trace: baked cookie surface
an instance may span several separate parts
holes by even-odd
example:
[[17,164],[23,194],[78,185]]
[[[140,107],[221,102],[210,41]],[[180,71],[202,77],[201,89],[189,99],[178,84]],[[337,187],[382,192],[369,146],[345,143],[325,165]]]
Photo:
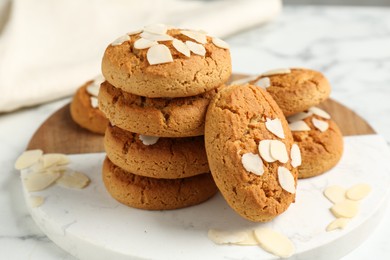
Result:
[[240,86],[232,85],[222,89],[211,102],[206,115],[205,134],[205,145],[211,171],[217,186],[228,203],[235,211],[245,218],[252,221],[268,221],[285,211],[295,198],[295,189],[298,172],[291,164],[290,156],[293,143],[293,139],[286,120],[282,112],[270,95],[257,86],[249,85]]
[[176,209],[190,206],[198,204],[207,200],[217,193],[217,189],[211,175],[206,173],[192,177],[179,179],[158,179],[139,176],[128,172],[113,164],[107,157],[103,164],[103,180],[107,190],[113,198],[122,203],[129,206],[141,209],[156,210]]
[[231,74],[231,59],[228,47],[217,43],[221,40],[207,36],[203,32],[177,29],[169,29],[165,27],[157,35],[144,30],[135,34],[125,35],[122,41],[109,45],[105,51],[102,62],[102,72],[108,82],[116,87],[133,94],[152,98],[161,97],[171,98],[193,96],[203,93],[219,86],[228,80]]
[[148,142],[148,137],[133,133],[123,130],[118,127],[109,125],[107,128],[104,140],[104,145],[108,158],[115,164],[125,170],[138,175],[155,178],[173,179],[189,177],[209,172],[209,168],[206,155],[203,136],[182,138],[156,138]]
[[249,83],[264,87],[273,98],[282,110],[285,115],[287,116],[304,111],[311,107],[319,104],[330,96],[331,89],[330,84],[323,74],[317,71],[306,69],[293,69],[274,70],[264,73]]
[[92,80],[87,82],[79,88],[73,97],[72,101],[70,105],[70,111],[72,119],[80,126],[92,132],[100,134],[104,134],[106,127],[108,124],[108,120],[102,112],[97,106],[97,98],[89,93],[88,94],[87,88],[92,86],[94,84],[101,84]]
[[190,97],[168,99],[166,98],[148,98],[128,93],[116,88],[106,81],[101,86],[99,94],[99,107],[114,125],[132,132],[147,135],[163,137],[179,137],[198,136],[204,134],[204,124],[206,111],[211,98],[217,93],[218,88],[209,91],[205,93]]

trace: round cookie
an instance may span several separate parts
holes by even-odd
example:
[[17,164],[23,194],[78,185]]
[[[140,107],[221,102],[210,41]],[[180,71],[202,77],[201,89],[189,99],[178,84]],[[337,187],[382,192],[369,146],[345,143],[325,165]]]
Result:
[[116,88],[106,81],[101,86],[99,94],[99,107],[109,119],[111,123],[123,129],[140,134],[163,137],[181,137],[198,136],[204,134],[204,123],[206,111],[211,98],[216,94],[219,88],[214,89],[199,95],[190,97],[169,99],[165,98],[148,98],[128,93]]
[[148,177],[170,179],[183,178],[209,172],[207,158],[204,146],[204,136],[183,138],[160,138],[156,141],[154,140],[148,145],[144,144],[145,140],[141,141],[142,136],[121,129],[115,126],[108,125],[104,140],[104,145],[108,158],[115,164],[125,170],[135,174]]
[[331,89],[330,84],[323,74],[317,71],[306,69],[297,69],[287,69],[275,70],[263,73],[255,79],[250,81],[251,84],[257,85],[265,88],[267,91],[273,98],[282,110],[285,115],[288,116],[306,110],[311,107],[319,104],[330,96]]
[[102,169],[103,180],[107,190],[113,198],[122,203],[129,206],[141,209],[156,210],[176,209],[190,206],[198,204],[207,200],[217,193],[217,189],[211,175],[206,173],[192,177],[179,179],[157,179],[140,176],[128,172],[113,164],[107,157],[103,164],[103,171]]
[[[114,86],[132,94],[153,98],[160,97],[168,98],[194,96],[215,88],[226,82],[231,74],[231,59],[227,44],[218,39],[207,36],[204,32],[175,29],[168,29],[161,25],[152,25],[137,33],[124,35],[106,48],[102,62],[102,72],[106,79]],[[157,34],[149,32],[153,26],[159,27]]]
[[[293,117],[288,118],[292,127],[292,132],[294,140],[298,145],[300,149],[302,158],[302,164],[298,167],[299,171],[298,178],[307,178],[317,176],[324,173],[334,167],[338,163],[342,156],[343,152],[343,137],[339,128],[335,122],[328,118],[324,118],[317,115],[309,115],[312,113],[308,113],[307,117],[300,120],[292,120]],[[320,120],[320,123],[316,122],[316,124],[320,124],[319,128],[323,127],[322,131],[314,125],[313,120]],[[302,125],[302,121],[307,125],[305,126],[297,127],[298,125]],[[300,123],[295,123],[300,121]]]
[[95,88],[93,87],[99,88],[93,85],[100,85],[100,82],[97,80],[92,80],[87,82],[82,86],[78,89],[74,96],[70,105],[70,113],[73,120],[75,122],[82,127],[92,132],[100,134],[104,134],[108,121],[104,114],[99,109],[97,106],[97,97],[90,94],[86,89],[90,87]]
[[[282,112],[270,95],[259,87],[251,85],[232,85],[222,89],[211,102],[206,115],[205,132],[205,145],[211,171],[217,186],[228,203],[237,213],[249,220],[259,222],[269,221],[286,210],[295,198],[295,190],[298,172],[291,164],[291,149],[294,142],[286,120]],[[260,144],[265,144],[265,150],[259,148]],[[279,159],[273,162],[269,159]],[[269,158],[272,151],[273,157]]]

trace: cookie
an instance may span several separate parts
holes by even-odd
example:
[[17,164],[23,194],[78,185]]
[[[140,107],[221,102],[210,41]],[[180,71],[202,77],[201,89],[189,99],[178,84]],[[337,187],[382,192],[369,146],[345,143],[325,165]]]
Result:
[[188,178],[176,179],[158,179],[139,176],[126,171],[115,165],[107,158],[106,158],[103,164],[103,171],[102,169],[103,180],[107,190],[113,198],[122,203],[131,207],[142,209],[155,210],[162,210],[182,208],[198,204],[207,200],[217,193],[217,189],[213,180],[211,174],[207,173]]
[[256,85],[265,88],[267,91],[273,98],[282,110],[285,115],[287,116],[304,111],[311,107],[319,104],[329,97],[331,90],[330,84],[323,74],[317,71],[306,69],[283,69],[279,70],[275,70],[264,73],[255,79],[250,81],[250,84]]
[[123,129],[140,134],[163,137],[181,137],[198,136],[204,134],[204,123],[206,111],[211,98],[216,94],[219,88],[214,89],[199,95],[190,97],[169,99],[167,98],[148,98],[128,93],[116,88],[106,81],[101,86],[99,94],[99,107],[109,119],[111,123]]
[[100,134],[104,134],[108,121],[104,114],[99,110],[97,97],[98,89],[100,84],[100,80],[96,79],[87,82],[79,88],[73,97],[72,101],[70,105],[70,113],[73,120],[75,122],[80,126],[92,132]]
[[298,145],[300,149],[302,158],[302,163],[299,167],[299,178],[307,178],[316,176],[324,173],[334,167],[338,163],[342,156],[343,152],[343,136],[337,124],[326,114],[322,114],[322,117],[316,114],[313,114],[310,109],[309,112],[300,113],[296,115],[286,118],[289,120],[294,140]]
[[132,94],[153,98],[162,97],[168,98],[193,96],[206,92],[219,86],[226,82],[231,74],[231,60],[228,45],[221,40],[207,36],[204,32],[187,30],[171,29],[163,25],[150,25],[139,32],[127,34],[118,39],[106,48],[102,62],[102,72],[106,79],[114,86]]
[[113,163],[125,170],[138,175],[155,178],[175,179],[188,177],[204,173],[209,171],[203,136],[183,138],[152,138],[129,132],[114,126],[109,125],[107,129],[104,140],[104,144],[107,155]]
[[285,211],[295,199],[295,190],[298,172],[297,168],[292,166],[292,158],[296,159],[299,154],[292,153],[293,139],[286,120],[282,112],[276,103],[266,91],[256,86],[250,85],[232,85],[222,89],[211,102],[206,115],[205,130],[205,145],[210,169],[217,186],[228,203],[238,214],[251,221],[260,222],[268,221]]

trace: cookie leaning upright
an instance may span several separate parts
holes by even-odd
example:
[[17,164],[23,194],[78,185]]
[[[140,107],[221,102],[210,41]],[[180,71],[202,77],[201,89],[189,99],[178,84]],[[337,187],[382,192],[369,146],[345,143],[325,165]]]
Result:
[[251,85],[240,86],[234,85],[223,88],[210,103],[206,116],[205,131],[205,142],[207,155],[211,172],[216,183],[223,196],[231,207],[242,216],[252,221],[268,221],[285,211],[295,198],[295,190],[298,172],[296,168],[300,163],[300,155],[299,148],[293,144],[293,139],[286,120],[282,112],[270,95],[261,88]]
[[107,47],[102,60],[102,72],[109,83],[122,90],[133,94],[152,98],[159,97],[171,98],[193,96],[215,88],[226,82],[231,74],[231,59],[227,44],[220,39],[207,36],[205,32],[190,30],[171,29],[164,25],[158,24],[145,27],[142,31],[126,34]]

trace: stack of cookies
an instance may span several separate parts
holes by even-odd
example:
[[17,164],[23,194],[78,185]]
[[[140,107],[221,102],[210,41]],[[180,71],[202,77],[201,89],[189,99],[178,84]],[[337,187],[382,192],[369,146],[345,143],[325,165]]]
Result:
[[102,72],[106,80],[101,85],[99,95],[99,107],[107,117],[110,123],[106,130],[104,142],[107,155],[103,167],[103,178],[106,188],[113,198],[126,205],[137,208],[154,210],[182,208],[200,203],[210,198],[218,191],[210,172],[203,139],[206,109],[210,101],[231,75],[231,63],[228,45],[220,39],[211,37],[202,31],[176,29],[160,24],[147,26],[142,30],[125,34],[107,47],[102,62]]

